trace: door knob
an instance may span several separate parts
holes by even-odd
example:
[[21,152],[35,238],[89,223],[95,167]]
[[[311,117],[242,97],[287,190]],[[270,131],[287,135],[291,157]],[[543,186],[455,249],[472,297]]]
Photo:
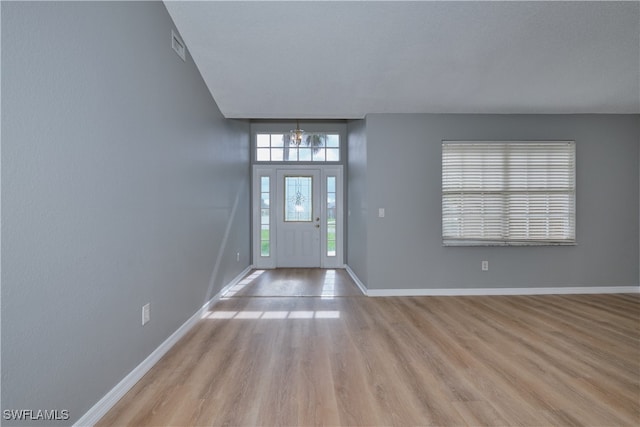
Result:
[[316,221],[320,221],[320,218],[318,217],[317,216]]
[[316,228],[320,228],[320,225],[318,224],[315,225]]

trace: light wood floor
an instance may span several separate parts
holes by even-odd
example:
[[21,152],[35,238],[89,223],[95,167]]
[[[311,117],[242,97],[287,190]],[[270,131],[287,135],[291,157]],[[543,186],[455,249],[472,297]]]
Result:
[[126,425],[144,426],[173,425],[297,426],[308,425],[433,425],[444,426],[481,425],[514,426],[580,425],[607,426],[640,426],[640,295],[417,297],[370,298],[362,296],[343,271],[301,270],[277,270],[256,274],[213,307],[211,312],[181,341],[100,421],[99,426]]

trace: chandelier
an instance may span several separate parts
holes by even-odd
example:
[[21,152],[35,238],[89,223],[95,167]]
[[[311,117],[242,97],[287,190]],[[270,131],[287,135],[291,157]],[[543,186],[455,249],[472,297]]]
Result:
[[295,129],[290,131],[289,133],[290,137],[290,144],[293,145],[299,146],[302,142],[304,132],[301,128],[300,130],[299,122],[300,121],[296,120],[296,127]]

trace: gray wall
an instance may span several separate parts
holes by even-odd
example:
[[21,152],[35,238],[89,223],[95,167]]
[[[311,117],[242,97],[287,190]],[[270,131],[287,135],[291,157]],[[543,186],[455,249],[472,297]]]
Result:
[[[68,409],[73,423],[142,361],[225,284],[249,265],[249,123],[224,120],[190,57],[184,62],[170,49],[171,20],[162,2],[90,2],[18,3],[2,2],[2,405],[3,409]],[[141,327],[141,306],[151,302],[151,322]]]
[[366,120],[348,121],[347,175],[346,179],[347,191],[347,216],[346,263],[363,283],[367,283],[367,226],[368,222],[367,195],[367,153]]
[[[367,189],[366,218],[356,218],[366,226],[366,252],[365,273],[357,272],[369,289],[599,286],[625,286],[638,284],[639,234],[638,209],[640,115],[491,115],[373,114],[366,117],[366,182],[357,184]],[[568,139],[577,141],[577,247],[447,247],[441,246],[441,143],[443,139],[461,140]],[[362,180],[362,173],[350,170],[349,182]],[[489,272],[481,272],[481,260],[489,260]],[[386,218],[377,218],[379,207],[386,208]],[[350,188],[350,206],[358,198]],[[351,231],[355,219],[351,218],[348,224]],[[350,233],[350,249],[355,237]],[[354,162],[363,168],[361,160]]]

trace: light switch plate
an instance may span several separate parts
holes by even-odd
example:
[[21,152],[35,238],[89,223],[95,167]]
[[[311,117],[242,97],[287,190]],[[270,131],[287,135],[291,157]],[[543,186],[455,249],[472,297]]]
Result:
[[150,321],[150,303],[146,303],[142,308],[142,325],[144,325]]

